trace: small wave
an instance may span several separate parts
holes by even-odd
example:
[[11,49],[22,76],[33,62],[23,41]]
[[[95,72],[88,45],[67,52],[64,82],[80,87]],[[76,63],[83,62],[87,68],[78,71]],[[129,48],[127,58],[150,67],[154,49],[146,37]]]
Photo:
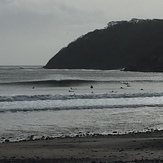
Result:
[[19,65],[21,66],[0,66],[0,70],[14,70],[27,69],[32,69],[30,70],[36,69],[40,69],[43,67],[41,66],[23,66]]
[[42,100],[40,101],[47,100],[62,100],[79,99],[100,99],[117,98],[131,98],[154,97],[159,97],[163,96],[163,93],[143,93],[123,94],[117,94],[105,93],[93,94],[87,93],[89,94],[74,94],[68,95],[70,94],[58,95],[60,94],[52,95],[49,94],[45,95],[25,95],[7,96],[0,96],[0,102],[7,102],[24,101],[37,101]]
[[66,79],[68,80],[46,80],[30,81],[26,81],[14,82],[2,83],[0,84],[13,85],[45,85],[43,86],[47,85],[56,86],[62,86],[60,87],[66,86],[77,85],[89,83],[94,83],[99,81],[89,80],[84,80],[76,79],[72,80]]
[[82,84],[93,84],[95,83],[100,84],[104,83],[105,84],[125,84],[126,86],[126,83],[157,83],[162,83],[163,81],[163,80],[141,80],[143,79],[134,80],[136,79],[132,80],[121,80],[121,81],[117,79],[118,80],[105,80],[99,79],[101,80],[83,79],[62,79],[60,80],[36,80],[22,81],[6,82],[0,82],[1,85],[20,85],[27,86],[25,85],[40,86],[38,85],[45,86],[61,87],[68,86],[78,86]]
[[134,109],[135,108],[152,107],[163,107],[163,104],[132,104],[134,105],[128,104],[130,105],[104,105],[88,106],[74,106],[68,107],[70,106],[62,107],[57,107],[41,108],[18,108],[6,109],[2,109],[1,108],[0,113],[12,112],[10,113],[25,112],[37,112],[44,111],[42,112],[47,111],[61,111],[68,110],[66,111],[71,110],[82,110],[95,109],[99,109],[103,110],[108,109],[113,109],[117,108],[121,109],[126,108],[130,108]]

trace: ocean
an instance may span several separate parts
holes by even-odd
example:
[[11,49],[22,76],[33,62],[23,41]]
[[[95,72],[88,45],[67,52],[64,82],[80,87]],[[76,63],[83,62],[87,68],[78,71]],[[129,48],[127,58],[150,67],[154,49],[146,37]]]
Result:
[[150,130],[163,129],[163,73],[126,72],[118,70],[60,70],[44,69],[40,66],[0,66],[0,142],[4,142],[5,140],[14,141],[28,140],[32,138],[37,139],[37,138],[56,137],[74,136],[78,135],[81,136],[95,134],[122,134],[132,132],[142,132]]

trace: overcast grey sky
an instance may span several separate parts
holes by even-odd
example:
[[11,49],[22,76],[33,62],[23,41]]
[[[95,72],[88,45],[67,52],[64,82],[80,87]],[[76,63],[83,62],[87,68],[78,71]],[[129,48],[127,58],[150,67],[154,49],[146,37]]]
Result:
[[145,19],[147,18],[151,19],[156,18],[163,19],[163,0],[0,0],[0,65],[45,65],[49,59],[53,56],[63,47],[67,46],[67,44],[76,39],[82,35],[87,33],[95,29],[100,28],[104,28],[108,22],[112,21],[121,20],[129,20],[133,18],[141,18]]

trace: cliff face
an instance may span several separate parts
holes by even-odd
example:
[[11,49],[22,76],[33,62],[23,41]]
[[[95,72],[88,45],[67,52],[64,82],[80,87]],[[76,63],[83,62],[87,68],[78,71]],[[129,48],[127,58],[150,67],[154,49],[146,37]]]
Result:
[[66,47],[62,49],[52,58],[49,61],[44,68],[63,69],[119,69],[124,68],[125,70],[138,71],[163,71],[163,20],[156,19],[148,20],[133,19],[129,21],[110,22],[106,28],[100,30],[96,30],[85,35],[72,42]]

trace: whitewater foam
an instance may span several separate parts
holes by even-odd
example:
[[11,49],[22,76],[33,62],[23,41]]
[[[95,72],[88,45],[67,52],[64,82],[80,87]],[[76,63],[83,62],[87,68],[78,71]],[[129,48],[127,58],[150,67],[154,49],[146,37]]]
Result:
[[92,93],[80,94],[82,93],[76,94],[78,93],[70,94],[57,94],[53,95],[49,94],[45,95],[24,95],[6,96],[0,96],[0,102],[6,102],[23,101],[28,101],[51,100],[62,100],[79,99],[100,99],[117,98],[131,98],[154,97],[159,97],[163,96],[163,93],[159,93],[155,92],[156,93],[125,93],[121,94],[107,93],[98,93],[94,94]]

